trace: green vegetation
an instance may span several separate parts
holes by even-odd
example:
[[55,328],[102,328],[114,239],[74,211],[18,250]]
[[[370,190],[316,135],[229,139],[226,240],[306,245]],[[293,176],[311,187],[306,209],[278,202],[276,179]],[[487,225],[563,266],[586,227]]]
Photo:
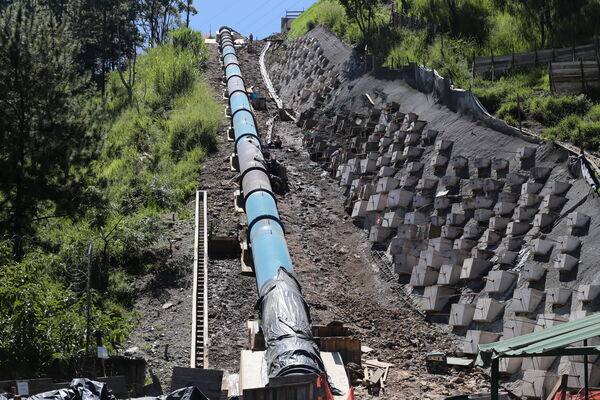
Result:
[[[66,3],[66,8],[18,0],[0,5],[0,137],[5,145],[0,148],[0,166],[3,170],[0,193],[0,375],[6,378],[40,375],[84,356],[87,331],[88,248],[93,245],[90,280],[91,307],[90,336],[94,347],[98,335],[112,353],[130,332],[138,316],[131,310],[136,297],[136,276],[152,273],[157,279],[174,274],[164,269],[162,247],[156,240],[165,232],[160,220],[166,212],[183,211],[195,191],[204,156],[216,147],[215,135],[222,123],[222,112],[201,72],[209,53],[200,33],[187,28],[153,25],[159,17],[139,14],[150,3],[130,1],[119,2],[107,17],[105,26],[96,26],[96,16],[110,5],[76,0]],[[179,13],[172,2],[152,3],[172,16]],[[138,16],[151,31],[147,35],[136,26]],[[140,53],[142,42],[154,45]],[[190,0],[183,10],[193,11]]]

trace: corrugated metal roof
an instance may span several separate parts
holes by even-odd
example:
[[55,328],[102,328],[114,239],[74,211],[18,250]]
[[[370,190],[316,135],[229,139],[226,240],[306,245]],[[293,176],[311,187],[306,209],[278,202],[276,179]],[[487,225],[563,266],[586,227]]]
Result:
[[[507,340],[494,343],[479,345],[479,353],[477,361],[477,365],[484,366],[489,366],[493,359],[505,356],[509,357],[522,355],[523,357],[536,356],[554,349],[563,348],[577,342],[597,336],[600,336],[600,314],[596,314],[581,319],[551,327],[540,331],[520,336]],[[600,347],[592,347],[586,349],[600,351]]]

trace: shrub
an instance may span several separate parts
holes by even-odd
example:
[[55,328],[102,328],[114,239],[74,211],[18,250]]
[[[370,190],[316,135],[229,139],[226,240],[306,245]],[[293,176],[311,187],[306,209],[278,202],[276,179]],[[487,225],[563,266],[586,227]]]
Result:
[[561,96],[555,97],[551,96],[543,98],[540,97],[533,100],[530,105],[530,110],[533,117],[538,121],[545,124],[555,124],[559,122],[565,117],[572,114],[579,115],[584,115],[591,107],[590,101],[583,95],[579,95],[577,96]]
[[600,104],[598,104],[591,107],[591,108],[588,112],[586,116],[586,117],[589,121],[596,122],[600,122]]

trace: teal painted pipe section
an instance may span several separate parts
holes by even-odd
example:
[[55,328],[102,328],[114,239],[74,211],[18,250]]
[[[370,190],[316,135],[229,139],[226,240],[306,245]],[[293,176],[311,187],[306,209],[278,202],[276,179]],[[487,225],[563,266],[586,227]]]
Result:
[[287,246],[282,228],[277,222],[270,219],[262,219],[254,225],[249,237],[252,244],[252,252],[257,283],[258,288],[262,288],[268,283],[277,277],[278,270],[281,266],[291,273],[293,272],[292,261],[288,251]]

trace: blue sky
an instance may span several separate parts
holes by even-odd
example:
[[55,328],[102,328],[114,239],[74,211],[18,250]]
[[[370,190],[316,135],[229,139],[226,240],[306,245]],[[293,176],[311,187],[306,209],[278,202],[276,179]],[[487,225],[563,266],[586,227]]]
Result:
[[211,29],[213,33],[221,26],[227,25],[246,36],[253,32],[254,37],[260,39],[280,30],[280,18],[285,15],[285,10],[301,10],[307,8],[317,0],[195,0],[194,5],[198,10],[198,14],[191,18],[190,24],[192,29],[199,30],[204,33]]

